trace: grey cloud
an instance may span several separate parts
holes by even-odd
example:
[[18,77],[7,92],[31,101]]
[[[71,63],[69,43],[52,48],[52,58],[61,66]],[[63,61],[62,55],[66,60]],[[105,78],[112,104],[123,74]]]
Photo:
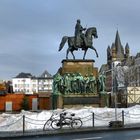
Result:
[[[61,52],[58,52],[59,44],[63,36],[73,36],[75,23],[77,18],[80,18],[83,26],[89,27],[93,26],[97,27],[98,34],[99,38],[95,40],[93,44],[99,53],[99,59],[95,58],[95,53],[89,49],[87,55],[87,59],[92,57],[96,61],[95,65],[99,67],[101,64],[106,62],[106,50],[107,46],[113,42],[115,38],[115,33],[118,28],[123,45],[128,42],[133,53],[133,54],[139,51],[139,38],[140,34],[139,30],[140,20],[140,11],[139,6],[140,2],[137,0],[108,0],[104,1],[100,0],[58,0],[60,1],[52,0],[12,0],[1,0],[0,3],[0,59],[0,78],[9,78],[18,74],[19,72],[24,71],[33,73],[37,74],[47,69],[50,73],[54,74],[61,65],[61,60],[65,59],[67,44]],[[80,51],[75,53],[77,58],[81,58],[84,52]]]

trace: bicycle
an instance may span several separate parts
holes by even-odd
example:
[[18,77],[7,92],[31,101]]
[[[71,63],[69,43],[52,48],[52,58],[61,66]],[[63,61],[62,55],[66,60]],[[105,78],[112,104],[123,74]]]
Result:
[[81,128],[82,124],[83,124],[80,118],[75,118],[74,119],[75,115],[74,113],[70,114],[70,117],[66,117],[67,113],[65,112],[60,114],[60,119],[56,119],[52,120],[51,125],[52,128],[55,129],[60,129],[64,126],[69,126],[74,129],[76,129]]
[[54,116],[58,115],[57,114],[57,112],[55,115],[54,111],[51,116],[45,123],[43,127],[43,131],[48,130],[51,128],[51,124],[54,119]]

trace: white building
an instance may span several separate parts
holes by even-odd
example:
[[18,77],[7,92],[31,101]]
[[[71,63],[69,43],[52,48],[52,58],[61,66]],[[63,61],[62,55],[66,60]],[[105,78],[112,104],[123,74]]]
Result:
[[16,94],[17,91],[18,93],[21,92],[27,94],[33,94],[32,87],[32,75],[29,73],[21,73],[17,75],[17,76],[12,79],[13,89],[13,90]]
[[38,90],[39,94],[41,92],[52,92],[53,78],[47,71],[44,71],[41,76],[37,78],[38,82]]
[[38,77],[34,77],[29,73],[21,73],[14,78],[12,79],[13,89],[13,90],[16,94],[17,91],[18,93],[21,92],[27,94],[40,93],[44,92],[42,93],[47,93],[47,92],[51,93],[52,91],[53,78],[52,77],[46,70],[42,75]]

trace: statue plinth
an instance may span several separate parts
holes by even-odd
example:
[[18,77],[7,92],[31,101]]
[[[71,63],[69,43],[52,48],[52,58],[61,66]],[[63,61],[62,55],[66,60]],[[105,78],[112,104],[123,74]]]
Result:
[[100,102],[99,95],[90,94],[86,94],[84,95],[64,95],[63,98],[63,108],[79,107],[88,106],[98,107],[100,106]]
[[72,107],[89,106],[99,107],[100,105],[100,97],[97,90],[97,84],[98,72],[98,68],[93,66],[95,61],[91,59],[87,60],[78,59],[74,60],[68,59],[69,60],[65,59],[62,62],[62,66],[58,71],[60,79],[64,80],[62,81],[63,85],[61,86],[61,90],[59,90],[55,93],[58,95],[57,102],[57,108],[63,108],[67,107],[68,108]]
[[62,61],[62,68],[60,73],[63,75],[66,73],[79,73],[83,76],[87,75],[85,74],[89,75],[93,74],[96,78],[98,74],[98,68],[94,67],[94,63],[95,61],[91,59],[87,60],[77,59],[78,60],[68,59],[69,60],[65,59]]

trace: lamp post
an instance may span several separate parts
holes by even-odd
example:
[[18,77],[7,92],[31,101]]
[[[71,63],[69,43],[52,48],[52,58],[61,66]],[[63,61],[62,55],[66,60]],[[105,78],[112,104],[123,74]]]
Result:
[[112,65],[112,94],[114,97],[115,113],[115,121],[117,121],[117,98],[116,93],[117,95],[117,89],[116,91],[117,87],[116,76],[116,70],[115,69],[116,67],[114,63]]
[[124,85],[123,83],[124,79],[124,72],[123,74],[122,69],[123,67],[121,65],[121,61],[114,61],[112,64],[112,94],[114,95],[114,99],[115,113],[115,121],[117,121],[117,109],[118,105],[117,98],[118,91],[120,88],[121,90]]
[[112,127],[123,127],[123,121],[119,121],[117,117],[117,109],[118,105],[117,100],[117,95],[119,91],[120,93],[120,90],[124,89],[124,73],[125,75],[124,70],[124,69],[120,64],[122,63],[119,61],[114,61],[112,64],[112,94],[114,97],[115,113],[115,121],[113,121],[109,122],[109,126]]

